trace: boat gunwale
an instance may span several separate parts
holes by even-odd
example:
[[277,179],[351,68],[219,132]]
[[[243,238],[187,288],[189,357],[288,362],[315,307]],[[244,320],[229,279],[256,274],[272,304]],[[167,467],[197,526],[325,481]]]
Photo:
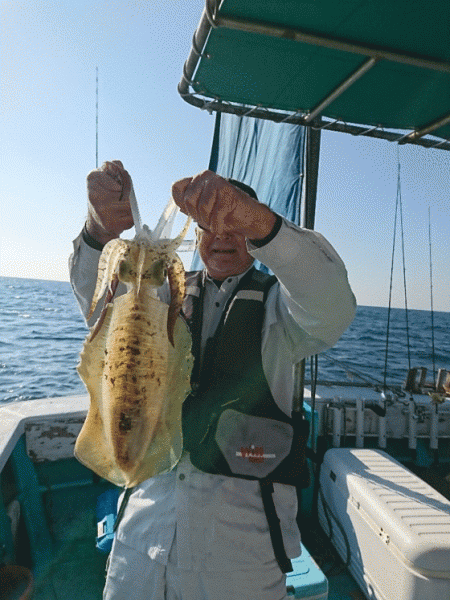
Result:
[[4,404],[0,408],[0,472],[3,470],[17,443],[26,430],[26,425],[37,421],[70,418],[86,418],[90,398],[86,395],[77,395],[75,396],[68,396],[19,401]]

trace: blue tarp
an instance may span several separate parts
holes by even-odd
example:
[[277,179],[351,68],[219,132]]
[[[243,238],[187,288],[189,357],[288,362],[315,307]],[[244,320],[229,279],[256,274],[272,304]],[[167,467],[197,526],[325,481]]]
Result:
[[[214,137],[209,168],[224,177],[228,177],[250,185],[256,192],[260,201],[266,204],[279,214],[286,217],[295,223],[300,224],[301,201],[303,184],[305,133],[305,128],[301,126],[256,119],[251,117],[238,117],[231,114],[217,113]],[[202,268],[202,261],[195,251],[191,266],[193,270]]]

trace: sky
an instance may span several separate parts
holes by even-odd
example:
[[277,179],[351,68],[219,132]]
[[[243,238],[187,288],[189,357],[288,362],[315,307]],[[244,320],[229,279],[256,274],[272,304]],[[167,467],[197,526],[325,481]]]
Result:
[[[168,200],[172,182],[207,169],[215,117],[184,102],[176,90],[204,4],[203,0],[99,1],[12,0],[0,2],[0,70],[0,276],[68,281],[68,257],[86,216],[86,176],[96,165],[96,67],[99,73],[98,144],[99,163],[119,158],[132,176],[143,222],[153,228]],[[328,238],[344,260],[359,305],[388,306],[398,165],[400,161],[408,308],[426,310],[430,308],[430,249],[428,233],[428,215],[430,210],[433,302],[435,311],[450,311],[450,153],[331,132],[323,132],[317,203],[316,229]],[[397,234],[393,288],[393,306],[404,307],[401,241]],[[133,238],[133,230],[122,237]],[[187,267],[190,256],[183,255]]]

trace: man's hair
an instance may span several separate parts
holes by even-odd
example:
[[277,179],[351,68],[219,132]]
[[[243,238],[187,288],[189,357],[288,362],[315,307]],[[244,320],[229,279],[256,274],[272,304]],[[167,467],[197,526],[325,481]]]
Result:
[[230,178],[226,178],[226,182],[227,181],[232,184],[236,187],[239,188],[253,198],[257,200],[258,200],[258,198],[256,193],[253,188],[244,183],[241,182]]

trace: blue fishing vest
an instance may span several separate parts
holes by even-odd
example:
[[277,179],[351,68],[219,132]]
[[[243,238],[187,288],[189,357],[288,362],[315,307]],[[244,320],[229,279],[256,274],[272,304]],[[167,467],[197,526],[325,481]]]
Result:
[[306,442],[309,431],[308,424],[300,413],[289,417],[276,405],[264,373],[261,354],[261,342],[265,303],[268,292],[277,279],[253,268],[240,281],[225,309],[215,335],[207,341],[200,369],[200,343],[205,272],[191,272],[186,275],[186,294],[182,311],[192,333],[194,364],[191,380],[193,392],[184,401],[182,418],[184,447],[190,454],[191,463],[204,472],[229,476],[283,483],[303,487],[309,486],[309,474],[305,457]]

